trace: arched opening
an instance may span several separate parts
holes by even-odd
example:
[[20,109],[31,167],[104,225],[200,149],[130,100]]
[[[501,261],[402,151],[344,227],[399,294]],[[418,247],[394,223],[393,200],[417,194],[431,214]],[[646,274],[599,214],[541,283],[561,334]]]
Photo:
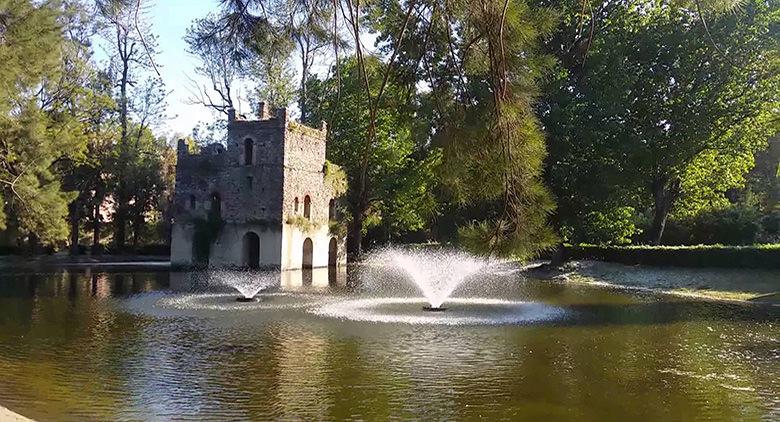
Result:
[[298,197],[295,197],[294,202],[294,212],[297,214],[299,210],[299,201]]
[[311,200],[310,198],[307,194],[304,199],[304,218],[310,219],[311,207]]
[[189,198],[189,207],[192,211],[193,210],[195,209],[197,204],[196,202],[196,198],[194,195],[190,195]]
[[244,165],[252,165],[253,163],[253,152],[254,154],[253,148],[254,150],[253,140],[249,138],[247,138],[244,142]]
[[337,248],[337,242],[336,238],[331,238],[329,242],[328,255],[328,266],[332,268],[337,266],[338,259],[337,256],[338,249]]
[[329,221],[332,221],[336,219],[336,211],[335,200],[331,199],[329,202],[328,217]]
[[303,247],[302,266],[303,269],[311,269],[313,266],[313,243],[310,238],[306,238],[303,243]]
[[245,266],[255,269],[260,267],[260,240],[258,235],[253,232],[247,232],[243,238],[243,253],[244,257],[243,261]]
[[219,193],[215,192],[211,194],[211,204],[210,211],[211,215],[218,217],[221,217],[221,199]]

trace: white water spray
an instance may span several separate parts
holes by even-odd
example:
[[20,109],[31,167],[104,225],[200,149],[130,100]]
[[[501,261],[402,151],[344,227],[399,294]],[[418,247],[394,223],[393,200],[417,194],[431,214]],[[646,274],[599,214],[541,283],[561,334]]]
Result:
[[258,293],[279,284],[280,280],[279,272],[236,271],[220,271],[213,274],[213,279],[217,281],[219,284],[231,287],[237,291],[243,299],[250,300],[255,298]]
[[461,251],[433,250],[426,250],[420,251],[389,248],[373,254],[368,260],[368,265],[375,265],[404,271],[414,283],[429,303],[431,309],[436,310],[441,308],[444,303],[453,293],[457,288],[472,276],[484,270],[492,263],[488,260]]

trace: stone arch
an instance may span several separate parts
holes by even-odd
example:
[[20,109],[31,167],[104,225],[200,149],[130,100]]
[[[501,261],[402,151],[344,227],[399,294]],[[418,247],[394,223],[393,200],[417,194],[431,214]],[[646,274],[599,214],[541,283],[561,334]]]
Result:
[[313,268],[313,243],[310,238],[306,238],[303,243],[302,254],[302,269],[309,269]]
[[260,267],[260,237],[255,233],[250,231],[245,234],[243,238],[243,264],[247,267],[255,269]]
[[309,195],[304,196],[304,218],[310,219],[311,217],[311,199]]
[[252,165],[254,156],[254,141],[250,138],[246,138],[244,141],[244,165]]
[[337,266],[338,260],[338,247],[336,237],[330,239],[329,243],[328,254],[328,266],[332,268]]

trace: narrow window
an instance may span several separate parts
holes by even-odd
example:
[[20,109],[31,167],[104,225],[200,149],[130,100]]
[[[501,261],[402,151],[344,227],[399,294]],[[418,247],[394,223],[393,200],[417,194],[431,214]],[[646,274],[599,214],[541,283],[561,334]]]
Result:
[[244,165],[252,165],[253,163],[253,143],[252,139],[248,138],[244,140]]
[[329,202],[329,220],[335,220],[336,218],[336,213],[335,200],[333,199],[332,198]]
[[299,201],[298,197],[295,197],[294,202],[294,212],[297,213],[298,213],[299,209]]
[[310,219],[311,204],[311,200],[309,196],[307,194],[304,199],[304,217],[308,219]]
[[253,189],[253,178],[252,176],[248,176],[246,180],[247,188],[250,191],[254,190]]
[[214,192],[211,196],[211,206],[210,211],[212,215],[220,217],[221,215],[221,199],[218,193]]
[[196,199],[194,195],[190,195],[189,198],[189,207],[192,211],[193,210],[196,208]]

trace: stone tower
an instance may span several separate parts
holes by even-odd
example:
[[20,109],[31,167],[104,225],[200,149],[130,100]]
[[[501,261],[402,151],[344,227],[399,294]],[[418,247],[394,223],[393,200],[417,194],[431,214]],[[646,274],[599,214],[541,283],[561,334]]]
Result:
[[257,120],[239,119],[233,110],[229,111],[227,148],[220,144],[211,144],[203,148],[199,154],[190,154],[184,140],[179,140],[171,251],[171,263],[176,266],[202,265],[279,268],[283,270],[315,267],[340,266],[346,264],[345,239],[330,232],[336,218],[335,201],[332,190],[325,180],[326,127],[314,129],[288,119],[286,109],[269,110],[262,102]]

